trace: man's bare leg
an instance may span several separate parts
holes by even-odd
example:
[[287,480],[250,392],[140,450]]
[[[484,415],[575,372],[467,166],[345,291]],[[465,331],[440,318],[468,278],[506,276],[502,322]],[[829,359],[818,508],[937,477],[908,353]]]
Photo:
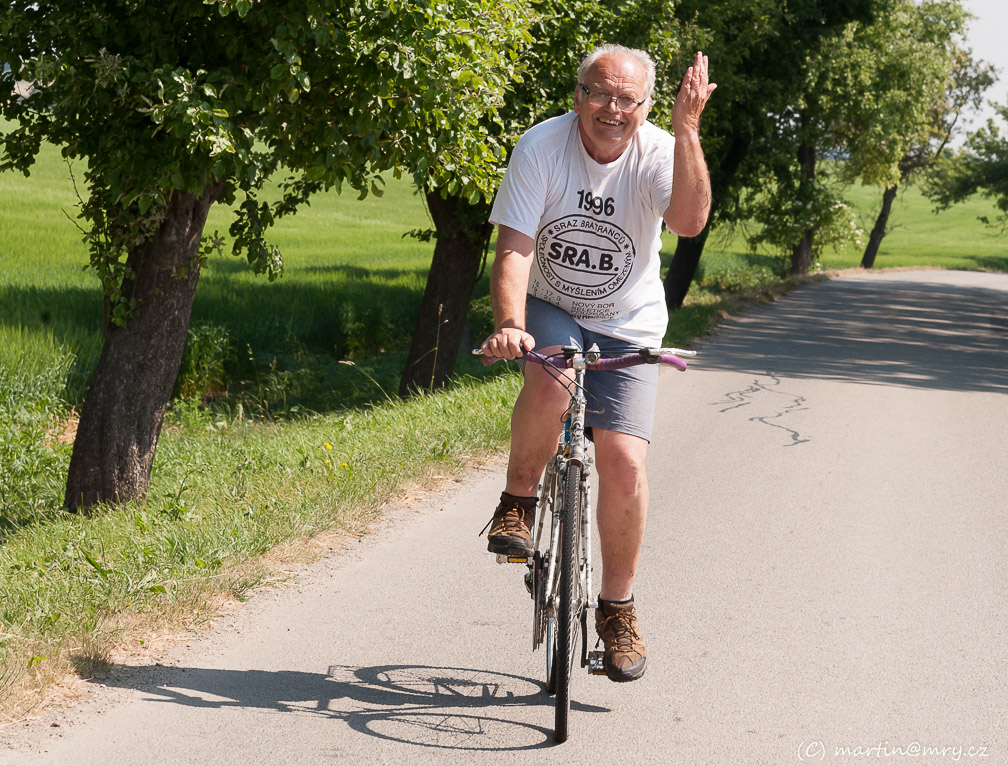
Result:
[[633,586],[644,534],[649,494],[645,468],[648,440],[618,432],[594,429],[598,478],[597,523],[603,562],[602,581],[598,607],[595,612],[596,630],[604,645],[603,663],[607,676],[614,681],[632,681],[642,676],[646,666],[646,649],[638,627],[636,610],[632,600]]
[[561,418],[571,398],[564,386],[557,382],[538,364],[526,364],[525,379],[513,411],[511,446],[505,491],[489,525],[487,549],[492,553],[513,556],[530,556],[533,552],[532,530],[539,481],[545,466],[554,453],[562,426]]
[[607,601],[623,601],[630,598],[642,544],[646,522],[649,492],[645,466],[648,441],[636,436],[600,429],[594,429],[597,481],[597,524],[603,563],[600,597]]
[[[556,370],[545,371],[539,364],[526,364],[523,387],[516,401],[511,420],[511,446],[505,491],[517,497],[529,497],[537,494],[539,481],[547,462],[554,454],[562,427],[562,416],[570,402],[570,393],[549,374],[560,375]],[[550,348],[543,351],[550,354]]]

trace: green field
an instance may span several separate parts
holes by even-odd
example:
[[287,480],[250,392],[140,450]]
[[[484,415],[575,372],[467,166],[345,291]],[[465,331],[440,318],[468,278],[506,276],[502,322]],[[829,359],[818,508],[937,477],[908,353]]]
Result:
[[[913,186],[898,193],[889,222],[889,232],[883,241],[875,264],[875,268],[892,268],[917,267],[974,270],[1008,271],[1008,239],[999,228],[987,226],[978,219],[982,216],[995,217],[996,210],[993,204],[982,198],[976,198],[936,214],[932,203],[925,198],[918,187]],[[769,266],[776,262],[778,270],[786,268],[785,260],[763,253],[758,257],[748,253],[742,235],[727,237],[714,230],[703,257],[709,268],[717,269],[725,262],[763,263]],[[856,186],[848,190],[847,201],[854,211],[866,241],[881,205],[881,189]],[[839,252],[827,248],[820,259],[824,269],[859,268],[863,248],[852,244]]]
[[[363,375],[323,360],[356,359],[366,366],[382,369],[382,356],[400,351],[417,312],[432,246],[402,236],[405,231],[429,226],[422,201],[407,183],[391,184],[384,197],[358,201],[352,196],[324,195],[295,217],[281,222],[271,239],[286,254],[286,275],[274,284],[254,274],[245,262],[232,256],[210,258],[202,275],[192,315],[193,326],[205,336],[224,338],[227,348],[223,362],[232,389],[253,380],[259,384],[244,386],[259,405],[268,402],[271,410],[284,403],[268,401],[273,392],[267,377],[286,378],[287,407],[310,404],[317,411],[368,400],[378,393],[373,385],[355,387],[355,382],[367,382]],[[56,152],[46,152],[28,180],[11,173],[0,175],[0,197],[4,202],[0,225],[0,326],[46,336],[74,353],[81,378],[70,381],[68,396],[74,404],[82,399],[87,374],[100,348],[100,292],[96,277],[81,270],[89,258],[76,226],[68,217],[75,213],[76,196],[66,167]],[[226,232],[230,221],[226,209],[213,210],[206,230]],[[314,381],[296,380],[312,367]],[[335,389],[344,390],[349,398],[331,399]]]
[[[403,403],[393,397],[433,248],[402,234],[430,226],[423,203],[407,182],[390,182],[383,198],[323,195],[295,217],[279,223],[271,239],[285,253],[286,275],[272,284],[232,256],[214,257],[206,263],[196,297],[186,358],[157,454],[148,501],[76,517],[60,510],[74,421],[100,348],[100,292],[73,216],[77,199],[67,168],[56,150],[48,148],[28,179],[12,173],[0,174],[0,682],[0,712],[24,710],[44,687],[67,672],[100,673],[112,647],[128,648],[166,625],[191,624],[212,615],[220,600],[239,597],[271,573],[259,556],[280,546],[286,550],[322,531],[361,535],[382,503],[408,484],[450,474],[504,444],[518,376],[499,365],[488,372],[467,358],[460,362],[456,385],[444,392]],[[1008,270],[1007,245],[976,220],[993,206],[978,199],[936,216],[916,189],[900,196],[877,265]],[[708,331],[720,313],[778,292],[787,261],[767,253],[747,254],[739,236],[724,241],[713,235],[701,264],[702,278],[670,325],[669,340],[683,345]],[[851,200],[870,229],[876,190],[856,189]],[[857,266],[861,253],[851,250],[822,257],[827,269]],[[207,230],[227,231],[227,210],[214,210]],[[485,309],[473,324],[474,338],[486,331]],[[488,291],[485,276],[476,289],[477,298]],[[486,519],[474,511],[474,534]],[[675,239],[668,237],[665,258],[670,258]]]

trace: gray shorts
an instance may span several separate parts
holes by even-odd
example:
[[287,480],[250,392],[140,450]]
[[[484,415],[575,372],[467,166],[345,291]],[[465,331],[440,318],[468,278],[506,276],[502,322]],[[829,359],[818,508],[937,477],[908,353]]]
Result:
[[[586,420],[586,426],[630,434],[650,441],[654,415],[659,370],[657,364],[646,364],[618,370],[589,370],[586,374],[585,390],[588,402]],[[612,356],[639,351],[640,345],[596,333],[580,327],[571,316],[561,309],[537,298],[528,295],[526,306],[526,330],[535,338],[537,350],[552,346],[573,345],[583,349],[596,343],[604,356]]]

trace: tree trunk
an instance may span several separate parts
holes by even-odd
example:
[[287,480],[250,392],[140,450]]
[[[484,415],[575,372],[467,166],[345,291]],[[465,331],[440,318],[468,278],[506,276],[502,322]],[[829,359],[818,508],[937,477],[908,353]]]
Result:
[[678,237],[674,256],[664,280],[664,286],[667,306],[670,311],[678,310],[682,305],[695,276],[704,247],[712,226],[721,198],[730,196],[731,181],[750,151],[751,139],[735,136],[719,162],[711,165],[710,170],[712,190],[712,204],[707,223],[704,229],[697,237],[691,238]]
[[862,268],[869,269],[873,268],[881,243],[887,231],[887,227],[892,205],[898,190],[899,185],[895,184],[886,188],[883,195],[882,206],[872,230],[860,264]]
[[166,406],[179,370],[200,268],[198,248],[209,208],[221,193],[220,184],[207,188],[201,198],[176,191],[168,205],[167,215],[152,240],[130,251],[126,262],[134,277],[123,285],[123,296],[136,300],[135,312],[124,327],[106,325],[103,349],[81,414],[67,478],[65,505],[75,511],[103,501],[120,502],[143,498],[147,494],[153,460]]
[[675,252],[664,280],[664,285],[666,304],[669,311],[677,310],[682,307],[683,302],[693,280],[710,230],[709,222],[697,237],[678,237]]
[[813,232],[810,230],[806,230],[796,246],[793,249],[791,259],[791,275],[805,275],[810,271],[813,259],[813,251],[812,242]]
[[427,205],[437,233],[436,243],[417,322],[399,389],[400,395],[404,396],[445,386],[454,369],[463,335],[469,305],[492,228],[488,222],[489,208],[483,201],[474,205],[459,196],[442,197],[439,190],[426,192]]
[[[801,238],[792,251],[791,264],[791,274],[796,275],[803,275],[808,273],[811,268],[813,259],[813,239],[814,233],[812,229],[806,229]],[[802,142],[798,150],[798,159],[802,167],[803,176],[799,188],[805,187],[815,180],[816,158],[816,150],[814,145]]]

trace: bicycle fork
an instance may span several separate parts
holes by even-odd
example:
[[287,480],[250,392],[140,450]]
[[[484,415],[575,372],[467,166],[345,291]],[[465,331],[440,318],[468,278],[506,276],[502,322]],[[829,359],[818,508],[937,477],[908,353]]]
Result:
[[585,588],[585,606],[581,614],[582,656],[581,665],[588,668],[588,672],[593,675],[605,675],[603,652],[596,650],[588,651],[588,614],[599,606],[592,583],[592,548],[590,516],[592,507],[591,502],[591,487],[589,479],[593,461],[589,458],[582,473],[583,512],[581,521],[583,553],[582,559],[584,571],[581,579]]

